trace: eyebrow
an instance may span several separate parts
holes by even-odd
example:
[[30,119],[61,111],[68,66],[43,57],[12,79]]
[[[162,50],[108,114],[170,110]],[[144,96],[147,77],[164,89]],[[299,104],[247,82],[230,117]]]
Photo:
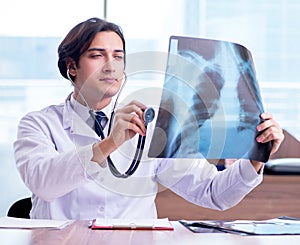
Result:
[[[103,52],[107,50],[103,48],[91,48],[87,50],[88,52],[95,51]],[[120,49],[116,49],[116,50],[113,51],[116,52],[120,52],[124,53],[124,50]]]

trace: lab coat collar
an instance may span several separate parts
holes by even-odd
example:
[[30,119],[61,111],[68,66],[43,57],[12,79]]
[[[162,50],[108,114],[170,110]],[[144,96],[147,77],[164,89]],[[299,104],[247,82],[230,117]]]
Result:
[[71,93],[66,99],[64,104],[63,115],[63,125],[64,129],[69,129],[72,134],[76,134],[94,138],[98,138],[98,137],[94,130],[85,123],[82,119],[74,110],[71,105],[70,100],[73,93]]

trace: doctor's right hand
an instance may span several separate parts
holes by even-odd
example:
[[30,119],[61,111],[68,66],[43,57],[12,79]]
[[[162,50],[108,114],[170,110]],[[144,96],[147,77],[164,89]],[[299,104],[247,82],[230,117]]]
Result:
[[143,104],[137,101],[132,101],[122,108],[115,110],[113,121],[114,120],[109,136],[103,140],[96,143],[93,147],[93,159],[91,160],[101,163],[114,151],[126,141],[132,138],[137,134],[144,136],[146,135],[146,129],[144,119],[143,117],[144,111],[147,107]]
[[111,142],[118,147],[128,140],[132,138],[137,134],[145,136],[146,130],[144,123],[143,115],[144,111],[147,107],[143,104],[137,101],[132,101],[122,108],[115,111],[113,124],[112,129],[108,138],[110,138]]

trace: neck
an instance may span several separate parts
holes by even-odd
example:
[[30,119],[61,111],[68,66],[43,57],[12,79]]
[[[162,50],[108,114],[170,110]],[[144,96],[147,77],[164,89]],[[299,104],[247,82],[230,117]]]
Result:
[[99,101],[88,100],[88,98],[86,101],[84,100],[83,99],[78,92],[78,91],[75,90],[73,95],[75,100],[79,103],[89,108],[89,109],[96,110],[101,110],[110,104],[110,103],[112,99],[111,97],[109,98],[104,98]]

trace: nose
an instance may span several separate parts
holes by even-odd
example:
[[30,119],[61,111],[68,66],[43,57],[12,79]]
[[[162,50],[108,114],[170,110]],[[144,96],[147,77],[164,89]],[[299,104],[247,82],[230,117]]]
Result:
[[108,59],[107,61],[103,66],[102,71],[105,73],[112,73],[116,71],[116,70],[113,59]]

